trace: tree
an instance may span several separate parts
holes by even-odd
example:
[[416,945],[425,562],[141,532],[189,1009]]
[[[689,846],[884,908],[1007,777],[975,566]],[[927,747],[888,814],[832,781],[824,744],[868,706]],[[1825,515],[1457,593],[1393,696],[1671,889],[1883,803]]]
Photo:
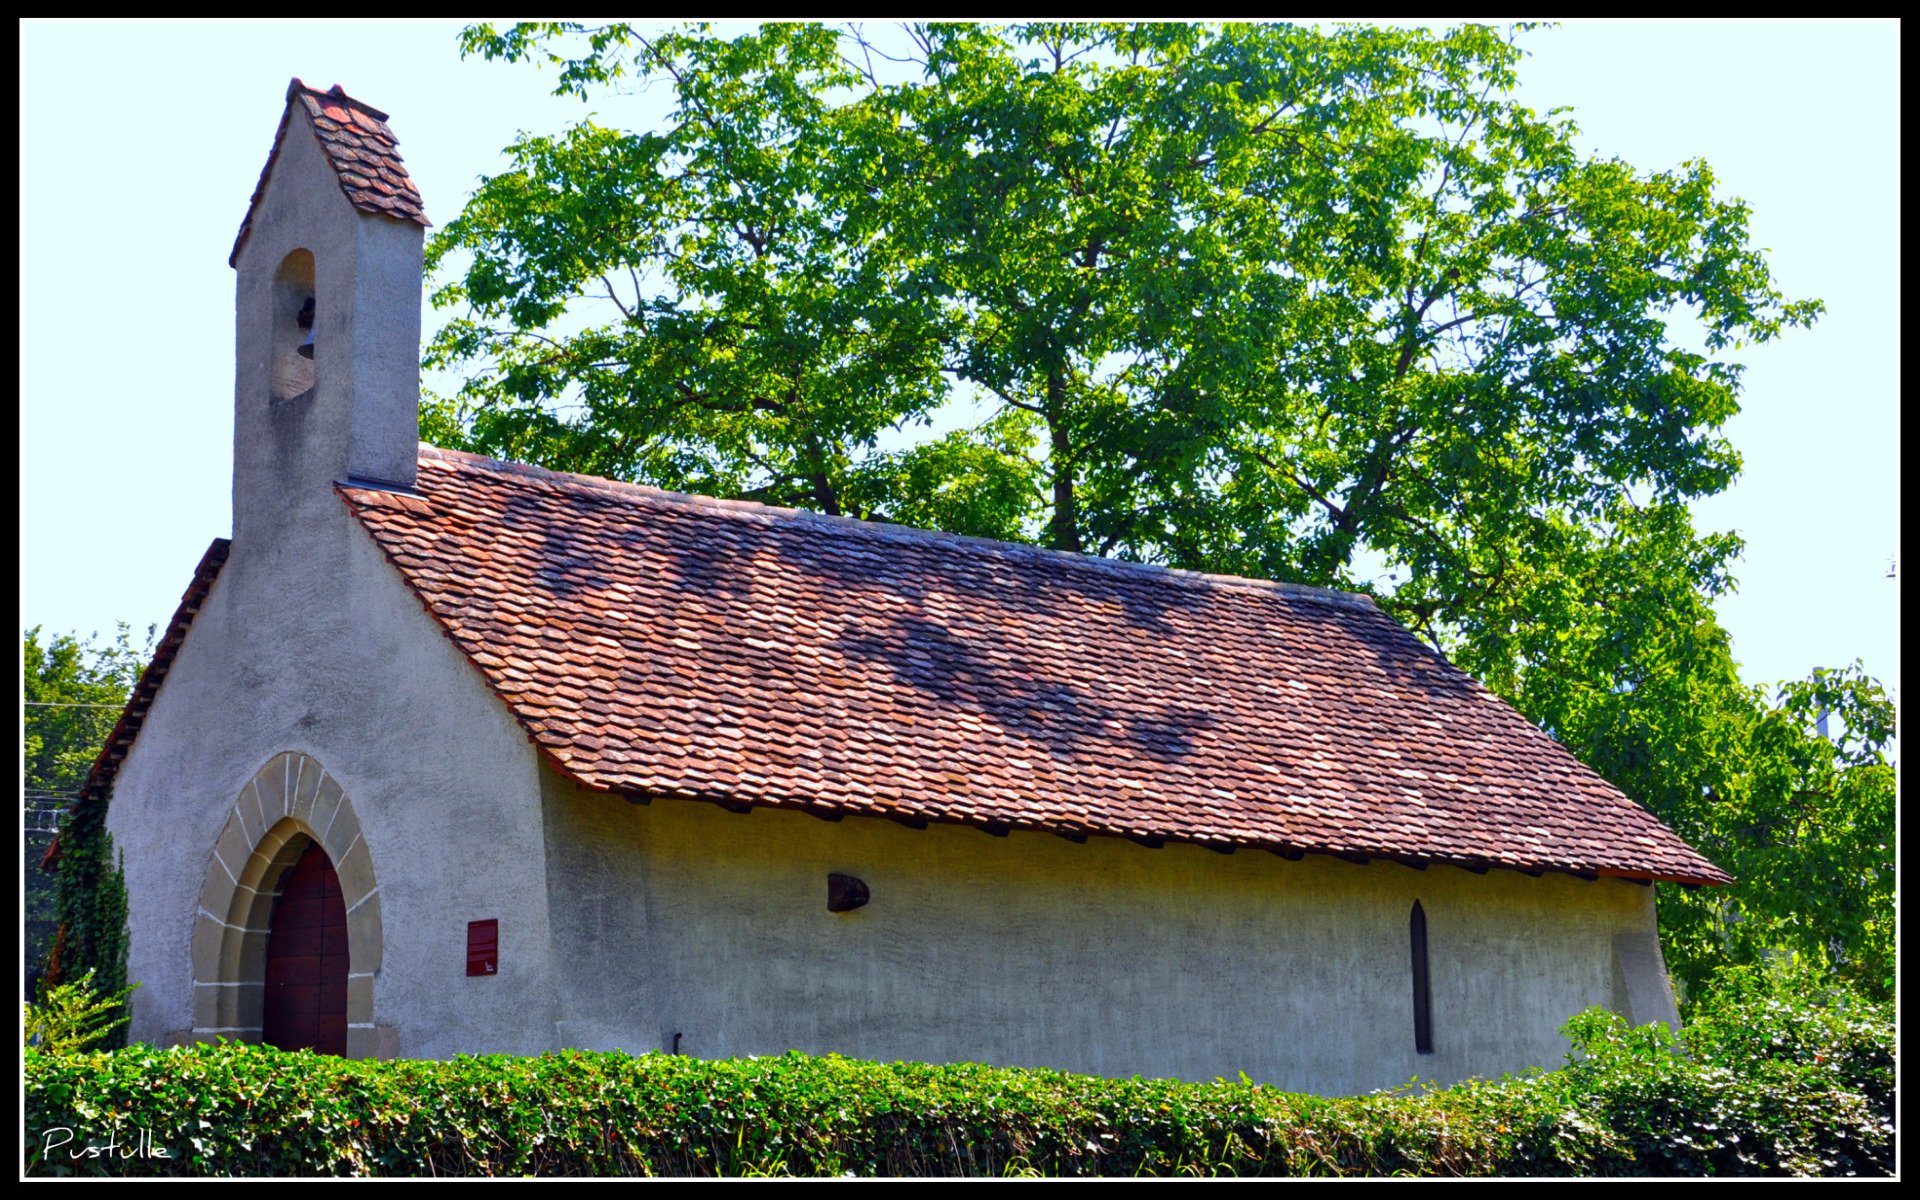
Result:
[[[428,412],[428,437],[550,466],[1135,559],[1365,591],[1686,834],[1711,842],[1733,779],[1758,779],[1764,731],[1792,724],[1740,685],[1711,601],[1728,587],[1738,538],[1694,531],[1686,504],[1728,486],[1740,459],[1719,431],[1738,408],[1738,348],[1813,322],[1822,305],[1783,297],[1747,236],[1747,207],[1720,194],[1704,161],[1656,172],[1577,154],[1564,111],[1538,115],[1512,98],[1524,31],[1165,25],[913,26],[886,43],[816,26],[770,26],[744,36],[534,23],[466,30],[463,51],[558,67],[558,92],[587,97],[633,77],[672,90],[664,128],[634,135],[587,120],[558,137],[525,137],[428,249],[436,268],[467,260],[434,301],[465,310],[430,346],[429,363],[470,372],[461,390]],[[959,408],[973,423],[916,443],[903,434]]]
[[1698,843],[1739,878],[1735,888],[1663,897],[1663,918],[1678,976],[1697,988],[1719,961],[1754,962],[1783,953],[1828,970],[1867,995],[1891,1000],[1895,986],[1895,769],[1888,755],[1895,735],[1894,706],[1882,689],[1857,664],[1782,685],[1772,706],[1760,706],[1736,726],[1740,743],[1702,778]]
[[[983,509],[1010,507],[997,497],[1018,485],[1017,431],[982,430],[893,456],[861,455],[885,429],[927,416],[948,392],[940,365],[939,306],[915,268],[919,255],[876,223],[885,210],[866,201],[876,114],[828,104],[822,95],[854,82],[832,34],[816,27],[779,25],[735,44],[686,37],[644,44],[648,61],[674,79],[681,102],[667,131],[629,136],[586,122],[558,137],[524,137],[512,147],[518,170],[491,181],[427,251],[432,266],[456,248],[476,251],[467,273],[435,295],[436,304],[470,304],[475,316],[450,322],[430,349],[429,363],[491,362],[462,393],[472,426],[456,436],[510,456],[682,489],[865,516],[887,503],[937,521],[1008,535],[1018,531]],[[587,299],[610,306],[612,321],[562,334],[571,309]],[[564,421],[553,406],[564,397],[576,402],[578,415]]]
[[125,895],[111,840],[104,826],[104,806],[72,805],[150,656],[154,630],[149,629],[145,648],[135,647],[128,627],[122,623],[111,641],[56,634],[43,643],[39,626],[23,633],[25,799],[32,827],[32,814],[57,812],[60,846],[57,875],[51,879],[39,868],[50,839],[44,834],[28,836],[25,868],[27,896],[25,962],[29,995],[34,995],[43,969],[53,985],[92,970],[102,989],[112,994],[125,984]]
[[[1358,584],[1353,563],[1363,547],[1407,566],[1401,609],[1442,621],[1499,583],[1500,557],[1529,536],[1528,514],[1589,517],[1629,494],[1667,504],[1723,488],[1739,461],[1715,431],[1735,410],[1738,366],[1678,348],[1663,313],[1691,312],[1712,352],[1812,320],[1819,303],[1784,301],[1745,236],[1745,206],[1717,197],[1705,163],[1652,174],[1574,154],[1569,120],[1539,118],[1507,97],[1521,51],[1496,32],[1171,26],[939,26],[912,30],[904,80],[883,79],[865,40],[815,27],[774,26],[729,42],[696,32],[649,37],[624,24],[572,36],[562,24],[470,29],[467,50],[561,64],[561,91],[581,94],[630,72],[671,82],[676,102],[666,132],[632,135],[586,121],[562,136],[516,142],[516,169],[487,181],[429,252],[473,251],[470,269],[436,299],[473,308],[432,346],[435,364],[485,366],[462,391],[474,443],[575,467],[715,490],[784,490],[829,512],[881,466],[868,452],[882,429],[923,416],[958,382],[998,407],[971,460],[952,465],[943,484],[1001,458],[1001,474],[1044,484],[1022,497],[1016,523],[1057,547]],[[613,319],[561,334],[596,299]],[[564,396],[580,406],[569,422],[552,408]],[[551,48],[582,36],[579,58]]]

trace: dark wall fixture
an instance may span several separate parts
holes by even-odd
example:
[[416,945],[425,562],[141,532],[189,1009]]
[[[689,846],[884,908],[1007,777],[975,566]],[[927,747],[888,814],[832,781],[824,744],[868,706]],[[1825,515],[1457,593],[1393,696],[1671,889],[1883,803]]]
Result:
[[828,911],[833,912],[847,912],[864,906],[870,901],[870,891],[867,884],[857,877],[840,873],[829,873],[828,878]]

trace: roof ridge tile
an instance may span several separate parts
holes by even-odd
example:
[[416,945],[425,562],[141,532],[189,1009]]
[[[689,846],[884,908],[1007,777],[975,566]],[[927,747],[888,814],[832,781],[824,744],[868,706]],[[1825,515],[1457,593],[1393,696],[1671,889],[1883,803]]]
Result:
[[1295,599],[1335,604],[1369,611],[1380,611],[1371,595],[1302,584],[1143,563],[879,521],[823,514],[807,510],[679,492],[646,485],[489,458],[472,452],[445,449],[422,443],[418,454],[422,460],[444,462],[543,481],[553,485],[624,498],[667,503],[733,517],[803,523],[824,530],[894,542],[904,541],[1082,566],[1093,569],[1165,579],[1176,583],[1245,588]]
[[[347,94],[338,83],[324,93],[293,77],[286,92],[286,107],[228,260],[233,267],[251,231],[253,216],[264,196],[297,102],[307,115],[308,124],[335,173],[343,193],[358,211],[431,227],[421,199],[396,148],[399,141],[387,124],[388,114]],[[383,172],[389,177],[383,184],[379,177]]]

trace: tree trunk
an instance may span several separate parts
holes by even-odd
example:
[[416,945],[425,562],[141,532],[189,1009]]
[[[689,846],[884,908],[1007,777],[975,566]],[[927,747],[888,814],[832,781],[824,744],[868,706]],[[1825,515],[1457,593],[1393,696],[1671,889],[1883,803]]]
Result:
[[1078,526],[1072,442],[1065,422],[1064,403],[1065,382],[1063,373],[1057,366],[1050,369],[1047,387],[1047,419],[1051,436],[1051,461],[1053,469],[1053,513],[1050,529],[1050,543],[1054,549],[1081,553],[1080,531]]

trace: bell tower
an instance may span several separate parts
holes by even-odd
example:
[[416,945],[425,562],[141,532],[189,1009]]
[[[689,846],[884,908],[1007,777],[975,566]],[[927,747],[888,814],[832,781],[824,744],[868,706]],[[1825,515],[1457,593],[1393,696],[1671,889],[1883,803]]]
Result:
[[345,94],[338,85],[322,93],[295,79],[289,85],[283,117],[229,261],[237,273],[233,537],[237,555],[273,548],[315,508],[339,505],[332,484],[350,479],[401,489],[412,488],[417,456],[424,209],[382,112]]

